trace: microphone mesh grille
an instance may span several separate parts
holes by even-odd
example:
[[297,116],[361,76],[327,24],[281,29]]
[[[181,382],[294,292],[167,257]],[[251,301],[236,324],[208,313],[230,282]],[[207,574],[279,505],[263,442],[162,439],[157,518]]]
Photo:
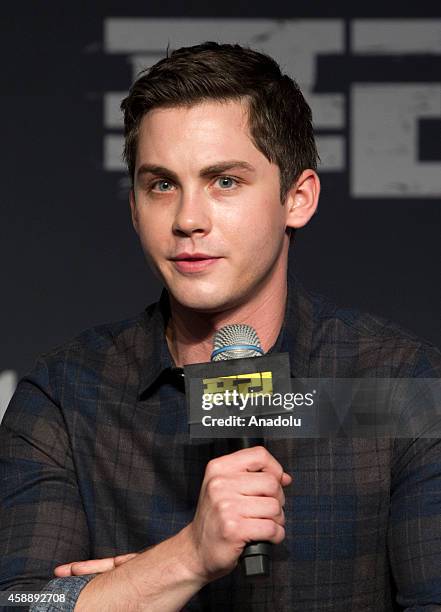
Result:
[[[256,332],[253,327],[243,324],[232,324],[223,327],[216,332],[213,342],[213,351],[233,345],[248,345],[255,346],[261,349],[260,341]],[[248,349],[228,349],[215,355],[211,361],[217,361],[242,358],[255,357],[262,356],[260,351]]]

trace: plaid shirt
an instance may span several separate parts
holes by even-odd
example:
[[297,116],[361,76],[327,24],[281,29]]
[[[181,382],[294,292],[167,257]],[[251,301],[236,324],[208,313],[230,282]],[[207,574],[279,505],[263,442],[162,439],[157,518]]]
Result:
[[[163,331],[169,312],[166,292],[159,301],[131,320],[93,328],[41,358],[31,373],[21,380],[0,427],[0,589],[18,591],[35,589],[64,590],[70,601],[64,606],[35,606],[31,610],[72,610],[81,588],[94,576],[53,579],[53,567],[70,561],[104,557],[142,550],[175,534],[192,520],[207,461],[227,451],[225,440],[190,442],[183,383],[174,370]],[[238,570],[204,588],[186,605],[185,610],[232,610],[326,612],[406,610],[413,611],[441,610],[441,445],[437,439],[268,439],[267,448],[295,478],[286,492],[286,540],[274,548],[271,576],[248,582]],[[437,349],[386,321],[351,310],[340,309],[322,297],[308,293],[290,277],[285,320],[274,350],[289,352],[293,377],[438,377],[441,373],[441,356]]]

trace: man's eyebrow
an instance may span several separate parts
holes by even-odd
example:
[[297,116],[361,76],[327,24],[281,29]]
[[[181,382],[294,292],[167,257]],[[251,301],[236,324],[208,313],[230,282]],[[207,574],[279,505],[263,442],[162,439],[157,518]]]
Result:
[[157,176],[163,176],[167,177],[171,179],[175,182],[178,182],[178,178],[176,174],[171,170],[163,166],[150,164],[142,164],[137,171],[137,177],[139,178],[145,174],[151,174]]
[[238,160],[227,160],[229,161],[224,161],[213,164],[202,169],[199,174],[202,177],[214,175],[220,173],[237,168],[237,169],[244,170],[250,172],[255,172],[255,168],[247,162]]
[[[236,168],[247,172],[255,172],[255,168],[247,162],[238,160],[229,160],[216,163],[201,169],[199,173],[199,177],[206,177],[215,175],[229,170],[236,169]],[[142,164],[137,171],[137,178],[145,174],[151,174],[157,176],[164,176],[178,183],[179,181],[178,177],[175,172],[163,166],[151,164]]]

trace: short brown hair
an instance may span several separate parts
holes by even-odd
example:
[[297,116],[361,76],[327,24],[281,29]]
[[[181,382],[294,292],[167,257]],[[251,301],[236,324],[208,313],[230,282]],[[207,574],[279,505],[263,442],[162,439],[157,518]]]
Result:
[[295,81],[287,75],[282,73],[277,62],[267,55],[236,44],[220,44],[213,42],[206,42],[195,46],[179,48],[142,73],[130,89],[129,94],[122,102],[121,108],[124,113],[125,138],[124,157],[133,183],[134,177],[139,127],[142,117],[153,108],[189,105],[208,100],[226,101],[235,99],[248,101],[248,116],[250,135],[255,145],[269,161],[279,165],[281,200],[283,204],[289,189],[303,171],[308,168],[316,169],[318,156],[313,134],[311,110]]

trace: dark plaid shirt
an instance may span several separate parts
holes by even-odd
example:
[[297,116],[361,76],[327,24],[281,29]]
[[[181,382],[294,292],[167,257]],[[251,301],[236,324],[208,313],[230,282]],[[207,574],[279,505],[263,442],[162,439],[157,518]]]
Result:
[[[0,427],[0,589],[17,591],[43,588],[53,577],[53,567],[71,561],[111,556],[145,549],[179,532],[193,517],[206,464],[214,456],[227,451],[224,441],[194,443],[189,440],[185,399],[181,379],[175,373],[163,331],[168,314],[166,293],[160,302],[133,319],[94,328],[41,358],[32,372],[21,380]],[[324,612],[407,610],[418,611],[441,610],[441,443],[436,439],[398,439],[325,438],[267,440],[267,448],[295,478],[286,491],[286,541],[273,548],[273,570],[269,577],[247,582],[238,571],[207,586],[188,603],[185,610],[238,610]],[[438,377],[441,373],[441,355],[436,349],[386,321],[351,310],[340,309],[322,297],[309,294],[291,278],[284,324],[274,349],[289,352],[293,377]],[[81,587],[92,577],[53,579],[48,588],[67,592],[70,605],[48,608],[72,610]],[[34,605],[33,610],[48,610]]]

